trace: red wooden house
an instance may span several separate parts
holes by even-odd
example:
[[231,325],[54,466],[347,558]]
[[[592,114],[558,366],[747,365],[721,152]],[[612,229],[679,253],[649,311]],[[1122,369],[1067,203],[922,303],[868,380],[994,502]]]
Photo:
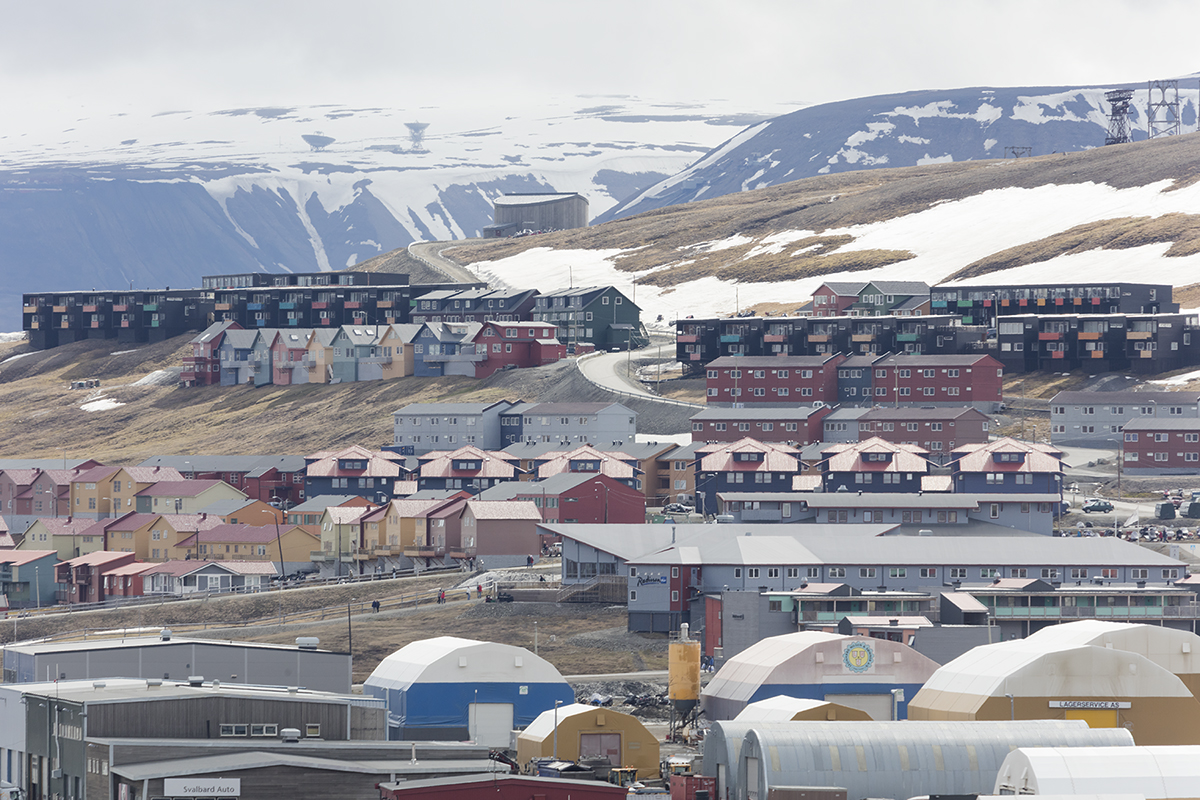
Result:
[[240,325],[232,321],[221,321],[214,324],[191,340],[192,354],[183,358],[184,366],[179,379],[184,386],[220,385],[220,358],[219,349],[224,339],[224,335],[227,330],[242,330]]
[[872,364],[872,376],[873,402],[880,405],[903,404],[922,406],[972,406],[989,413],[998,411],[1003,399],[1002,392],[1003,364],[989,355],[939,355],[905,354],[882,359]]
[[55,582],[66,586],[65,590],[60,590],[60,601],[68,604],[100,602],[108,598],[105,589],[104,577],[110,572],[118,568],[135,562],[135,554],[131,552],[98,551],[55,564]]
[[557,326],[548,323],[488,321],[484,323],[475,336],[476,352],[481,352],[486,348],[487,358],[475,364],[475,378],[484,378],[504,369],[532,367],[555,362],[565,357],[567,348],[557,340]]

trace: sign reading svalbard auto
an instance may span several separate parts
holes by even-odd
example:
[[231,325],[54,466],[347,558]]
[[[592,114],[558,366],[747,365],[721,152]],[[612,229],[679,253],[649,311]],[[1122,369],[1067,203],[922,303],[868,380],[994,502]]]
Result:
[[163,793],[168,796],[183,797],[240,797],[240,779],[214,778],[165,778],[163,782]]

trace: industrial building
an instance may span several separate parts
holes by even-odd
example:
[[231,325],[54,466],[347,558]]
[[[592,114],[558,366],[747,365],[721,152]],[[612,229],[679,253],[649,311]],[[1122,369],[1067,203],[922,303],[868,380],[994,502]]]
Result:
[[1175,746],[1145,747],[1139,746],[1131,748],[1021,747],[1010,753],[1001,765],[993,790],[995,795],[1123,795],[1143,797],[1147,800],[1190,800],[1200,795],[1200,746]]
[[1040,721],[975,723],[965,722],[846,722],[838,721],[755,725],[746,730],[735,762],[730,762],[728,749],[710,766],[706,741],[704,767],[706,775],[736,768],[736,776],[725,780],[727,791],[719,796],[739,800],[765,800],[772,796],[772,789],[781,786],[842,787],[850,798],[907,798],[938,795],[973,795],[990,791],[1006,756],[1016,747],[1133,748],[1129,731],[1092,729],[1082,722]]
[[[358,744],[367,741],[384,742],[387,716],[382,702],[370,697],[303,690],[296,687],[233,686],[197,678],[183,681],[112,679],[104,681],[72,680],[0,686],[0,778],[20,786],[31,797],[116,797],[110,774],[116,772],[116,758],[110,742],[141,737],[136,753],[123,756],[127,763],[139,762],[142,769],[159,768],[172,777],[199,774],[207,770],[186,771],[181,765],[151,763],[214,754],[211,748],[221,743],[228,752],[244,752],[279,744],[286,730],[296,730],[296,738]],[[209,771],[219,774],[230,762],[214,763]],[[162,796],[145,794],[143,784],[138,797]]]
[[1076,644],[1068,634],[1061,643],[1050,629],[1038,637],[976,647],[937,670],[908,705],[909,717],[915,720],[1083,720],[1095,728],[1123,728],[1130,731],[1138,745],[1200,744],[1200,703],[1178,677],[1141,654],[1102,646]]
[[416,780],[379,784],[379,800],[444,800],[449,797],[458,800],[529,800],[534,797],[543,800],[625,800],[627,789],[604,782],[516,775],[492,774],[484,775]]
[[242,641],[222,641],[173,637],[167,629],[157,636],[61,642],[30,642],[10,644],[3,649],[3,679],[5,683],[29,683],[41,680],[101,680],[110,678],[179,679],[198,676],[228,684],[293,685],[316,691],[348,694],[351,689],[351,654],[319,649],[316,639],[300,639],[295,646]]
[[388,739],[471,740],[492,747],[509,747],[511,730],[530,725],[542,711],[553,708],[557,700],[563,705],[574,703],[574,691],[550,663],[521,647],[452,637],[439,637],[410,643],[383,660],[364,683],[364,693],[386,702]]
[[750,703],[778,695],[827,701],[863,711],[875,720],[905,719],[907,703],[938,668],[936,663],[901,642],[812,631],[804,631],[764,639],[726,661],[702,691],[702,704],[709,718],[715,720],[732,720]]
[[612,766],[635,767],[639,781],[659,776],[659,742],[638,719],[630,715],[614,711],[610,708],[575,703],[544,711],[517,736],[517,761],[524,765],[537,758],[555,757],[572,763],[591,758],[607,758]]
[[589,219],[589,205],[586,198],[577,193],[538,192],[534,193],[508,193],[494,199],[494,222],[483,229],[483,238],[503,238],[524,231],[542,232],[587,227]]
[[1113,622],[1100,620],[1082,620],[1040,629],[1027,638],[1036,642],[1051,641],[1061,645],[1072,643],[1079,645],[1090,645],[1137,653],[1167,670],[1180,679],[1193,695],[1200,699],[1200,636],[1190,631],[1160,625]]

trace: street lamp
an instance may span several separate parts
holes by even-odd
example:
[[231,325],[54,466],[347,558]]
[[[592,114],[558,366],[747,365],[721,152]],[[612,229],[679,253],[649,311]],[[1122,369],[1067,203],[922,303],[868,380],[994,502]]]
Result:
[[347,603],[348,642],[348,651],[351,655],[351,661],[352,659],[352,630],[351,605],[357,598],[350,597]]
[[1006,693],[1004,696],[1010,700],[1010,719],[1015,721],[1015,700],[1014,695],[1010,693]]
[[35,579],[34,592],[36,600],[37,608],[40,612],[40,567],[35,565]]
[[556,762],[558,759],[558,733],[557,729],[558,717],[558,707],[562,704],[563,700],[555,700],[554,705],[554,719],[553,742],[553,757]]

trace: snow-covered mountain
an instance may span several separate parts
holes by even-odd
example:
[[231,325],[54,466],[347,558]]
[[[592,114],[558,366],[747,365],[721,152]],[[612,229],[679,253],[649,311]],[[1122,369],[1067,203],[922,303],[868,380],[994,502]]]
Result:
[[[977,88],[922,91],[854,99],[812,106],[746,128],[687,168],[597,216],[596,223],[651,210],[825,174],[867,169],[1003,158],[1010,147],[1030,148],[1032,156],[1079,151],[1104,145],[1111,107],[1104,99],[1105,92],[1119,87],[1134,90],[1129,119],[1133,141],[1147,139],[1149,91],[1145,83],[1137,86]],[[1179,82],[1180,118],[1183,132],[1196,131],[1198,91],[1193,80]]]
[[[629,98],[569,97],[549,100],[535,108],[360,108],[329,106],[167,111],[151,114],[115,113],[76,119],[69,113],[7,120],[0,149],[0,331],[19,328],[19,293],[47,289],[195,286],[203,274],[251,271],[308,271],[341,269],[418,240],[444,240],[473,236],[492,221],[491,200],[504,192],[539,191],[579,192],[588,198],[592,215],[599,214],[643,188],[682,169],[735,131],[781,112],[784,108],[745,109],[727,101],[698,108]],[[414,149],[406,122],[428,123],[422,148]],[[311,150],[308,142],[321,135],[332,140],[322,151]]]

